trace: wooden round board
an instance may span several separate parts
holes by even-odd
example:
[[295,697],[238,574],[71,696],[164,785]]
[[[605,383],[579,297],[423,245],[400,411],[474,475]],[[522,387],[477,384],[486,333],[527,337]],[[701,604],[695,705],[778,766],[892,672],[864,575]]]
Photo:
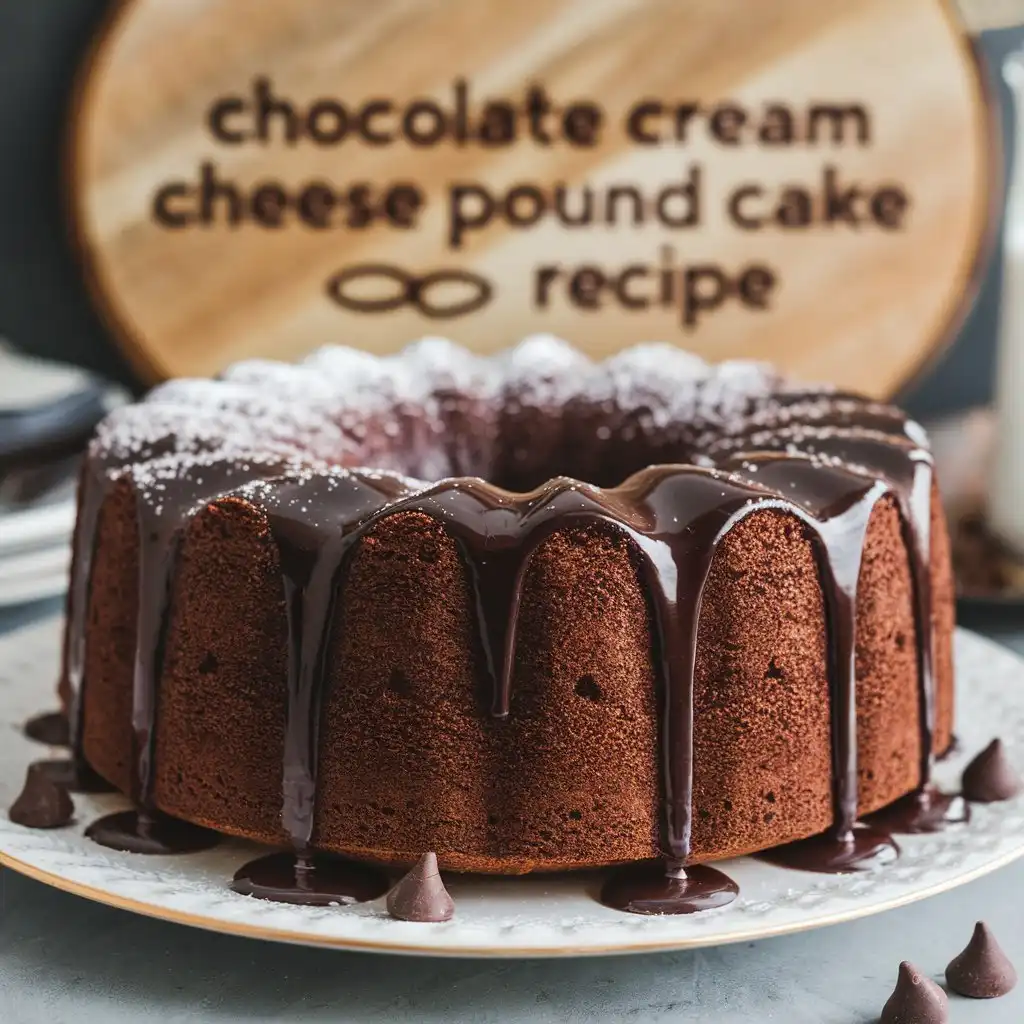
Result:
[[329,341],[389,352],[424,334],[441,334],[485,352],[539,331],[560,334],[598,357],[637,340],[668,340],[714,359],[742,356],[770,359],[806,379],[829,379],[879,396],[893,392],[950,336],[969,301],[992,217],[997,150],[979,68],[954,7],[939,0],[534,0],[305,0],[255,5],[242,0],[136,0],[118,7],[83,73],[72,127],[71,204],[77,235],[96,298],[129,355],[146,376],[206,375],[243,356],[292,358]]

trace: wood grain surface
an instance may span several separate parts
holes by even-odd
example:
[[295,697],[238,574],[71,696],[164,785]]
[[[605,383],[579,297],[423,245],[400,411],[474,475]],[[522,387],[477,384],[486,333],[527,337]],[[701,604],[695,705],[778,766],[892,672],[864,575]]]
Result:
[[[540,330],[560,334],[598,356],[640,340],[667,340],[716,359],[745,355],[771,359],[806,379],[830,379],[878,395],[892,392],[944,343],[966,304],[991,219],[994,146],[986,103],[969,43],[951,5],[931,0],[544,0],[291,0],[286,4],[255,4],[242,0],[135,0],[119,8],[83,71],[72,126],[70,202],[76,234],[97,301],[135,364],[150,377],[210,373],[245,356],[295,357],[325,342],[343,342],[384,352],[425,334],[442,334],[486,352]],[[458,79],[467,83],[471,119],[489,99],[525,104],[526,89],[539,83],[556,108],[545,122],[555,139],[545,146],[521,134],[515,145],[413,144],[399,131],[400,113],[422,97],[450,112]],[[481,310],[460,316],[433,319],[410,302],[388,312],[356,312],[332,299],[327,282],[347,268],[383,264],[413,275],[464,269],[487,280],[494,292]],[[256,80],[302,115],[320,99],[343,105],[354,120],[367,98],[387,98],[397,109],[375,123],[397,131],[392,143],[372,146],[352,133],[330,144],[305,136],[287,141],[287,118],[268,118],[268,140],[259,139]],[[641,194],[646,223],[635,227],[619,206],[618,224],[568,228],[548,214],[527,228],[500,214],[509,189],[524,184],[540,189],[549,205],[557,183],[578,210],[589,186],[598,213],[616,184]],[[344,226],[350,187],[362,183],[375,195],[398,182],[414,185],[422,195],[415,228]],[[817,215],[811,226],[741,228],[726,215],[729,197],[744,182],[764,189],[743,208],[766,214],[788,184],[806,188]],[[658,189],[683,182],[699,166],[701,223],[687,227],[651,223]],[[484,228],[466,227],[458,249],[451,246],[452,188],[483,188],[499,210]],[[594,145],[575,145],[559,135],[563,110],[577,100],[598,103],[603,121]],[[828,167],[842,186],[859,185],[858,225],[823,219]],[[231,200],[211,200],[212,224],[197,223],[202,165],[239,192],[240,223],[230,224]],[[342,198],[322,229],[299,216],[300,192],[313,181],[330,185]],[[837,143],[826,119],[809,128],[814,105],[858,105],[868,114],[866,141],[849,118]],[[248,206],[255,189],[270,182],[289,194],[282,227],[268,227]],[[623,128],[638,102],[662,100],[666,114],[644,122],[666,136],[658,145],[638,144]],[[763,144],[756,133],[771,104],[789,108],[797,129],[792,145]],[[908,205],[896,228],[870,219],[871,196],[886,186],[904,191]],[[642,268],[621,292],[573,280],[579,268],[597,267],[607,280],[634,266]],[[191,223],[173,228],[155,221],[154,198],[170,182],[182,189],[167,205]],[[740,277],[750,266],[767,268],[775,283],[764,295],[752,286],[745,302]],[[247,137],[231,144],[216,138],[209,125],[216,100],[228,102],[222,124]],[[365,300],[390,296],[393,282],[379,276],[345,291]],[[673,302],[659,302],[664,247],[671,247]],[[685,139],[673,138],[675,106],[701,104],[685,122]],[[432,285],[431,302],[459,302],[466,288]],[[715,135],[713,113],[723,103],[745,112],[741,128],[725,114]],[[540,304],[538,268],[559,267]],[[334,126],[328,109],[317,123],[323,137]],[[700,271],[719,267],[728,284]],[[698,309],[681,307],[688,287]],[[639,294],[648,307],[626,305]]]

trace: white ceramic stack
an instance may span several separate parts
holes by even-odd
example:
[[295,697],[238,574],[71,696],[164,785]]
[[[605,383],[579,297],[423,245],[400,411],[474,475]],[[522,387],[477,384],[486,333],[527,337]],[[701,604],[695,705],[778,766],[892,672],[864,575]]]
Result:
[[[65,591],[70,565],[71,538],[76,515],[74,460],[65,458],[49,476],[40,472],[27,494],[22,482],[26,473],[0,475],[0,607],[57,596]],[[62,399],[97,390],[97,380],[79,369],[23,357],[0,343],[0,433],[20,414],[55,407]],[[108,407],[123,399],[119,391],[103,388],[101,401]],[[26,472],[37,472],[30,462]]]
[[59,595],[65,590],[70,564],[70,542],[75,510],[73,491],[63,499],[41,510],[33,508],[17,513],[0,513],[0,606],[13,605]]

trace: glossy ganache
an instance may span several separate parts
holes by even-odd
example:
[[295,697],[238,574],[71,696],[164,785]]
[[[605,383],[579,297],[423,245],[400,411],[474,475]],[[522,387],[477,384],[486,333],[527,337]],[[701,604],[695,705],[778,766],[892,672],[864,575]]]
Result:
[[[760,512],[784,516],[798,524],[813,546],[825,615],[832,760],[833,826],[824,836],[772,852],[773,859],[841,871],[896,851],[887,835],[858,824],[857,597],[869,521],[882,502],[897,508],[912,582],[918,680],[920,784],[927,786],[935,756],[936,686],[931,559],[933,465],[921,429],[893,407],[827,389],[794,389],[761,364],[734,363],[715,368],[663,346],[644,346],[604,364],[592,364],[553,339],[534,339],[505,357],[481,361],[445,342],[429,341],[390,361],[329,349],[295,369],[256,362],[239,365],[217,382],[173,382],[103,425],[83,471],[61,693],[71,706],[74,753],[83,761],[91,578],[102,508],[116,487],[127,487],[133,497],[138,536],[138,594],[130,700],[132,740],[129,796],[149,821],[159,817],[153,794],[161,683],[182,541],[193,518],[214,506],[256,508],[264,516],[278,559],[288,652],[279,820],[302,872],[315,858],[328,654],[346,625],[337,613],[356,551],[388,520],[411,513],[436,522],[455,540],[471,587],[486,703],[495,722],[513,718],[517,637],[530,558],[554,535],[583,529],[627,539],[648,607],[659,698],[661,832],[665,888],[658,912],[692,912],[699,871],[686,892],[694,811],[694,684],[703,595],[716,554],[735,528]],[[552,463],[537,464],[523,437],[505,438],[511,382],[532,364],[549,408],[559,409]],[[610,882],[606,901],[624,907],[653,899],[650,871],[631,868]]]
[[345,905],[372,900],[384,895],[389,887],[388,875],[375,867],[324,855],[301,853],[296,855],[280,852],[257,858],[239,868],[232,881],[231,888],[241,895],[272,901],[307,906]]

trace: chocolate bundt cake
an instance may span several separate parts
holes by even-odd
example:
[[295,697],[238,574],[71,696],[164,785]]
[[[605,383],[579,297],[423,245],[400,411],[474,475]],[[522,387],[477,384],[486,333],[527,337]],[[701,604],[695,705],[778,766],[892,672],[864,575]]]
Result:
[[261,842],[382,862],[413,862],[430,849],[446,869],[511,873],[620,864],[665,855],[690,864],[756,851],[837,829],[916,790],[951,739],[953,602],[946,530],[922,430],[895,408],[839,391],[794,386],[760,363],[709,364],[666,345],[639,346],[597,364],[552,338],[532,338],[494,359],[430,338],[389,359],[330,347],[293,366],[258,360],[233,365],[217,381],[173,380],[103,422],[84,466],[69,605],[63,695],[73,714],[76,749],[92,768],[144,808]]

